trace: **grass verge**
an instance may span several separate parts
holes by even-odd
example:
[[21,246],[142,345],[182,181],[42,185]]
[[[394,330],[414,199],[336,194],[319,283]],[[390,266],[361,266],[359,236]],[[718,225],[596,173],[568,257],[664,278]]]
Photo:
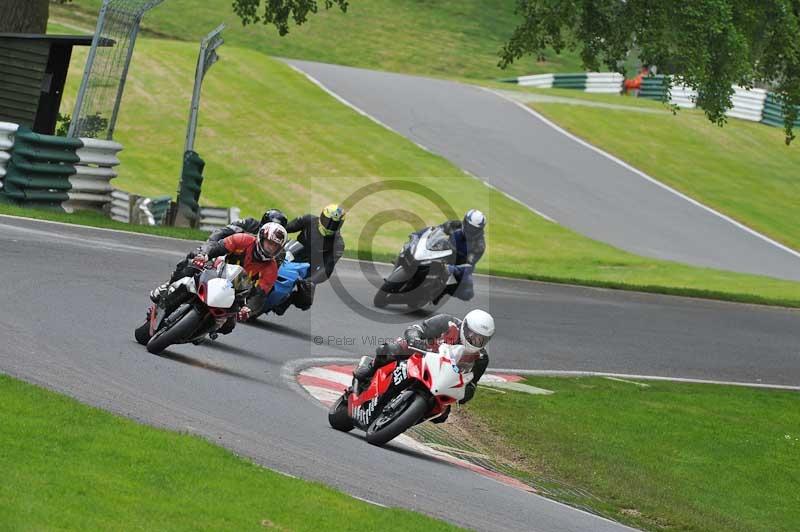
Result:
[[0,488],[0,521],[5,529],[18,530],[309,530],[457,530],[453,526],[406,510],[380,508],[352,498],[320,484],[290,478],[262,468],[200,438],[147,427],[0,374],[0,401],[3,405],[3,429],[0,433],[0,468],[4,476]]
[[563,491],[563,501],[589,507],[615,519],[644,529],[699,530],[796,530],[800,515],[800,393],[725,386],[647,381],[646,386],[600,378],[535,378],[523,382],[557,392],[549,396],[535,396],[508,391],[505,395],[488,391],[478,394],[465,415],[489,432],[477,431],[477,437],[495,449],[507,448],[518,464],[518,475],[526,480],[549,479],[581,489]]

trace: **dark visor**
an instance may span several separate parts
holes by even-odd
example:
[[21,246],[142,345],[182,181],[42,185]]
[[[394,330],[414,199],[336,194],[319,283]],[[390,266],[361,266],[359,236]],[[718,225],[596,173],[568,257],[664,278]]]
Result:
[[320,218],[320,223],[325,229],[333,231],[337,231],[342,224],[342,220],[335,221],[330,218],[326,216],[322,215]]
[[478,348],[484,347],[487,342],[487,337],[470,329],[470,328],[465,325],[465,337],[467,341],[472,345]]

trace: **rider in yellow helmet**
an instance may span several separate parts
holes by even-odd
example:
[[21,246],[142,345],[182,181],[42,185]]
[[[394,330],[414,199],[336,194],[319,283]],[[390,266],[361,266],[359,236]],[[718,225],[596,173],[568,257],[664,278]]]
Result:
[[319,215],[309,214],[295,218],[287,223],[286,228],[289,233],[299,233],[296,238],[303,246],[303,251],[294,258],[298,261],[310,263],[311,267],[307,278],[303,281],[298,282],[298,290],[294,292],[291,298],[280,308],[274,310],[280,315],[290,303],[303,310],[307,310],[313,302],[315,285],[325,281],[332,275],[335,265],[344,253],[345,246],[340,230],[345,218],[345,211],[339,204],[329,204],[324,207]]

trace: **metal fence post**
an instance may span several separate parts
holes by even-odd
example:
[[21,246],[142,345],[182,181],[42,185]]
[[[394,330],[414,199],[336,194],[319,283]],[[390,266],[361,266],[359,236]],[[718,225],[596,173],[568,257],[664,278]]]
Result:
[[67,137],[74,137],[78,126],[80,112],[87,89],[89,85],[89,81],[96,54],[102,28],[104,24],[105,18],[110,0],[104,0],[99,13],[95,30],[84,70],[81,84],[78,92],[70,125]]
[[206,73],[219,58],[216,51],[224,42],[220,35],[226,25],[222,23],[202,39],[197,63],[193,90],[186,136],[184,152],[193,151],[199,111],[199,103],[200,99],[202,82]]

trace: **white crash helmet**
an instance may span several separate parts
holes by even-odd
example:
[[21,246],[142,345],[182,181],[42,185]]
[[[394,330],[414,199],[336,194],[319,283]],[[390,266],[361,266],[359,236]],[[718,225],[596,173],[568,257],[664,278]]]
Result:
[[488,313],[479,309],[469,311],[461,323],[460,332],[460,337],[467,353],[476,353],[486,346],[495,332],[495,325],[493,317]]
[[480,210],[472,209],[465,214],[462,224],[463,231],[468,238],[473,238],[482,234],[487,222],[485,215]]
[[255,259],[262,262],[270,260],[277,256],[283,248],[287,239],[287,234],[286,230],[280,223],[274,222],[268,222],[259,229],[254,254]]

